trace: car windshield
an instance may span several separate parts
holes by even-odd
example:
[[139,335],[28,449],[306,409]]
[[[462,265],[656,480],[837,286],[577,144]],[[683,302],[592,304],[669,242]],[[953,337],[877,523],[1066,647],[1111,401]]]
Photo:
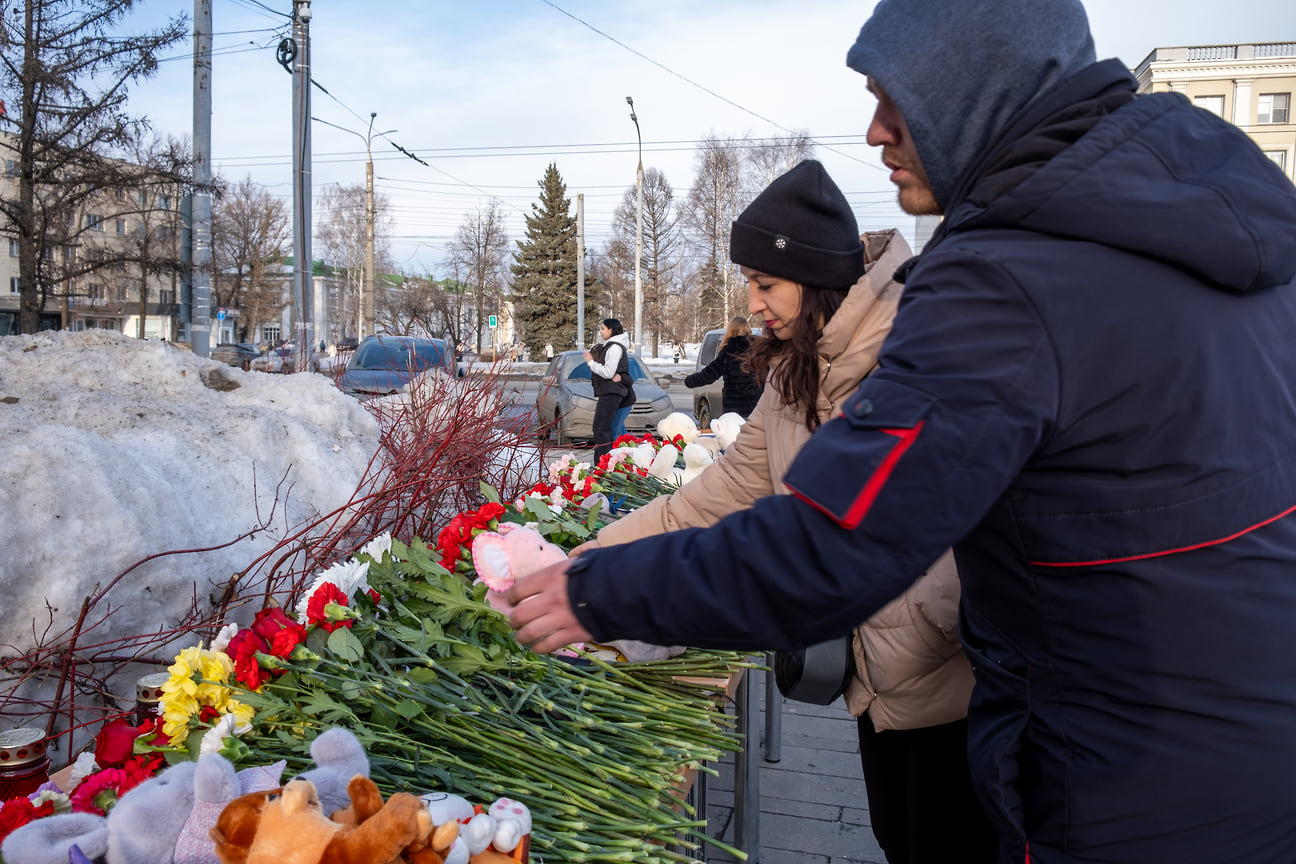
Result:
[[[631,356],[628,360],[630,374],[633,381],[652,381],[646,369],[638,359]],[[591,380],[591,370],[586,362],[580,360],[565,376],[567,380]]]
[[409,342],[389,340],[373,340],[362,343],[351,362],[351,368],[360,369],[409,370],[420,372],[430,368],[445,365],[443,349],[439,343],[428,341]]

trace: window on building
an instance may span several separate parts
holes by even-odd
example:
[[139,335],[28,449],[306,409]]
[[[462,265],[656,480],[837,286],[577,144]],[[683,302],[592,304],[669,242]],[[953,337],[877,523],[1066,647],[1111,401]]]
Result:
[[1194,105],[1209,111],[1217,116],[1224,117],[1224,95],[1210,95],[1208,96],[1198,96],[1193,99]]
[[120,235],[127,233],[127,220],[123,218],[118,218],[116,221],[116,233]]
[[16,258],[20,256],[20,246],[18,238],[9,238],[9,257]]
[[105,300],[105,292],[103,284],[99,283],[92,283],[87,286],[87,297],[93,302],[99,302]]
[[163,194],[157,194],[157,208],[161,210],[171,210],[171,199],[169,195]]
[[1265,150],[1264,155],[1272,161],[1285,173],[1286,172],[1287,150]]
[[88,213],[85,216],[85,227],[90,230],[103,231],[103,218],[100,214]]
[[5,167],[5,175],[9,178],[16,178],[18,175],[18,164],[16,160],[6,160]]
[[160,290],[159,302],[162,304],[175,304],[175,291],[168,289]]
[[1285,124],[1289,122],[1290,112],[1290,93],[1271,93],[1269,94],[1260,94],[1258,98],[1257,119],[1257,124]]
[[9,290],[11,295],[16,295],[21,293],[20,288],[20,282],[19,277],[11,277],[9,283]]
[[126,201],[127,193],[125,188],[119,186],[114,189],[114,196],[116,201],[122,202]]
[[262,341],[268,344],[273,345],[278,343],[280,339],[280,327],[276,325],[268,325],[263,327],[262,332]]

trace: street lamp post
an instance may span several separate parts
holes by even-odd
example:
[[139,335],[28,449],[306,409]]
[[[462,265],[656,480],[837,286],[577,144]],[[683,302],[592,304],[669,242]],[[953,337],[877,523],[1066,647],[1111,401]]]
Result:
[[635,125],[638,142],[638,164],[636,174],[636,200],[635,267],[634,315],[633,343],[636,350],[641,349],[642,302],[643,302],[641,269],[642,249],[643,184],[644,174],[642,160],[642,139],[632,97],[627,96],[626,101],[631,111],[630,116]]
[[[366,253],[365,279],[359,300],[358,319],[358,337],[361,339],[374,333],[374,225],[375,219],[373,173],[371,142],[375,134],[372,129],[376,113],[371,111],[368,133],[363,136],[353,130],[313,117],[315,121],[363,138],[366,146]],[[381,137],[393,133],[399,130],[394,129],[376,133]]]

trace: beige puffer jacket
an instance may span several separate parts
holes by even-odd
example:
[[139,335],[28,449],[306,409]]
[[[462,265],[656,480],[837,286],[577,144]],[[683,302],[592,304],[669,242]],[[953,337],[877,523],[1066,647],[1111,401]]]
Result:
[[[959,645],[957,632],[958,580],[951,553],[946,553],[920,580],[854,632],[856,674],[845,692],[848,708],[855,717],[868,710],[876,729],[911,729],[951,722],[965,716],[973,682],[970,665]],[[656,500],[605,527],[598,535],[599,545],[615,545],[662,532],[710,525],[770,494],[788,492],[780,481],[810,435],[801,413],[783,403],[774,388],[767,386],[754,411],[724,455],[678,492]],[[909,247],[897,231],[864,234],[868,269],[827,325],[819,343],[821,362],[818,414],[828,420],[876,364],[876,358],[896,312],[901,286],[889,277],[911,254]]]

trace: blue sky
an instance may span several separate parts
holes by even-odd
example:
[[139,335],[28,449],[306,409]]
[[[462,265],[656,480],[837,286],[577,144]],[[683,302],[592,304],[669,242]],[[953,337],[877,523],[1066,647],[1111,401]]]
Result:
[[[364,183],[364,133],[372,111],[377,113],[374,131],[396,129],[388,138],[428,162],[420,165],[377,136],[373,142],[376,185],[395,205],[394,260],[409,271],[443,275],[444,248],[467,213],[494,196],[508,217],[511,239],[519,239],[546,165],[556,162],[572,197],[584,194],[587,247],[596,248],[606,239],[612,211],[634,179],[638,148],[625,96],[633,95],[642,133],[645,167],[659,167],[682,198],[692,182],[695,142],[708,135],[766,137],[802,129],[823,143],[817,154],[846,193],[864,229],[898,226],[912,238],[912,220],[900,212],[876,153],[863,142],[873,104],[862,77],[844,67],[845,52],[874,4],[841,0],[452,0],[313,0],[311,29],[312,77],[329,92],[312,92],[312,115],[353,132],[313,123],[313,185]],[[288,32],[290,0],[212,0],[215,53],[212,80],[213,167],[231,181],[248,175],[287,201],[291,190],[291,77],[275,61],[275,45]],[[1091,0],[1086,4],[1100,57],[1119,57],[1132,67],[1158,46],[1296,40],[1296,8],[1287,0],[1178,0]],[[136,87],[130,104],[162,133],[191,133],[192,62],[189,45],[177,47],[156,78]],[[143,0],[135,20],[142,24],[193,10],[193,3]]]

